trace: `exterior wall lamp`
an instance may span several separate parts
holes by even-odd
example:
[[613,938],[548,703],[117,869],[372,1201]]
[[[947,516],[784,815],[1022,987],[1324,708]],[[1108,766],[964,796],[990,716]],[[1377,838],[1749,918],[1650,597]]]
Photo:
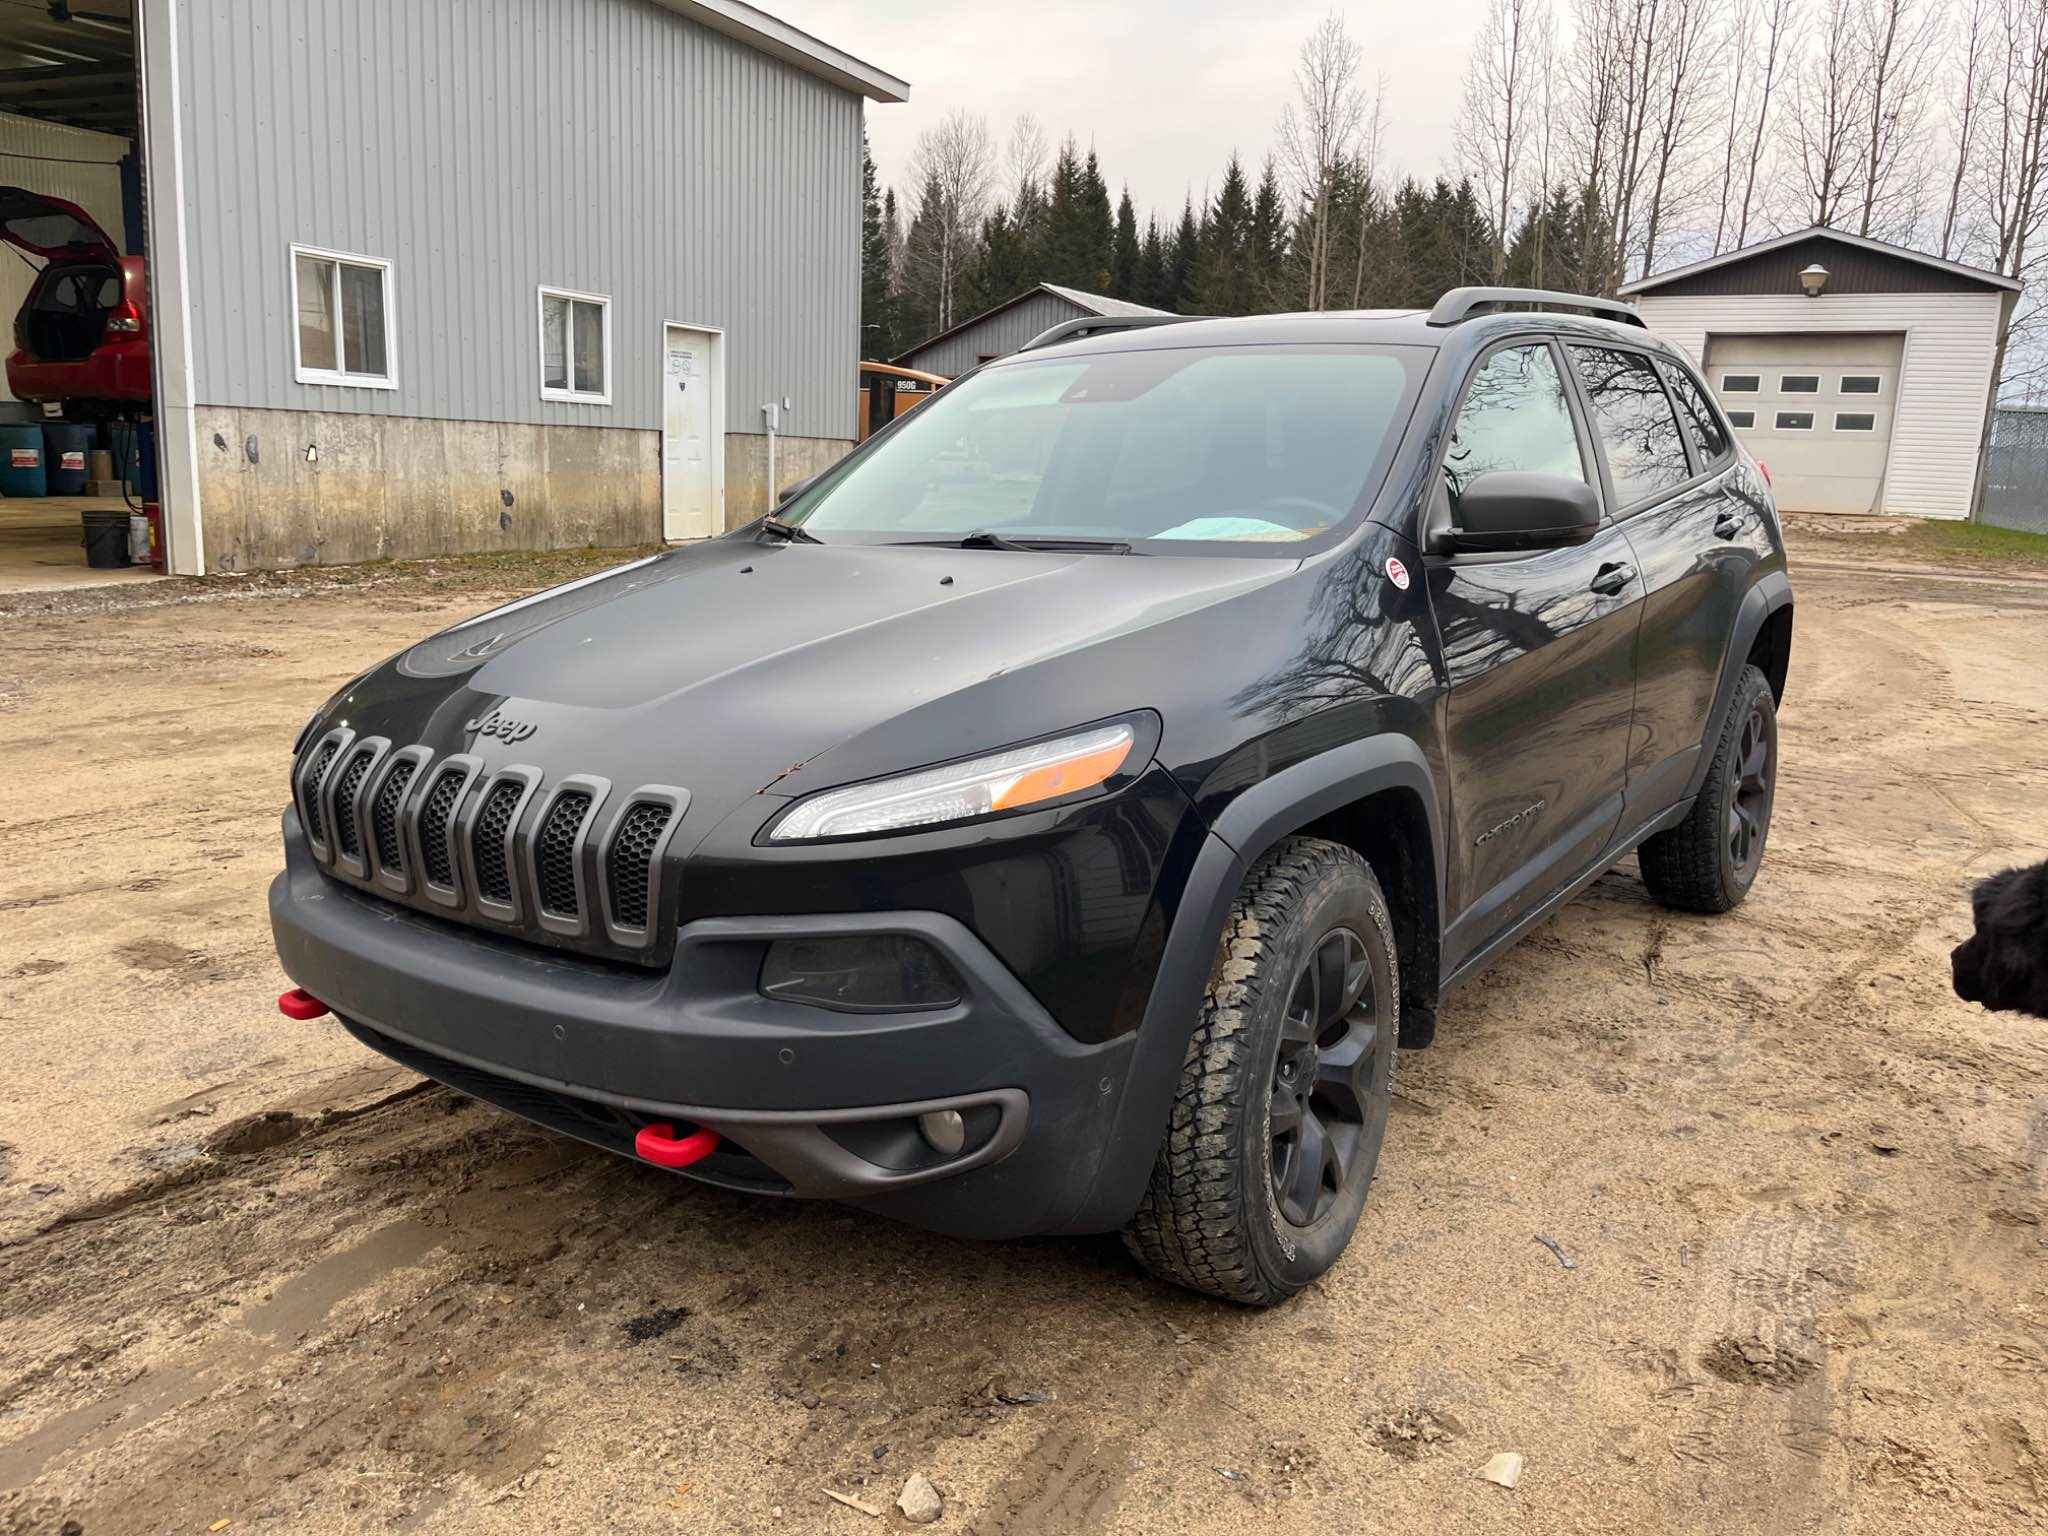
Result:
[[1822,295],[1831,275],[1825,267],[1815,263],[1798,272],[1798,279],[1806,295],[1810,298],[1818,298]]

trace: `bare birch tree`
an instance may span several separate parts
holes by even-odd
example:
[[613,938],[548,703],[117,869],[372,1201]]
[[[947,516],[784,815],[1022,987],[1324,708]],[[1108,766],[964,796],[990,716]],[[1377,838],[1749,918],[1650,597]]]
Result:
[[1855,33],[1862,71],[1858,234],[1883,238],[1908,237],[1918,222],[1926,165],[1924,133],[1945,18],[1939,0],[1858,0]]
[[1714,0],[1667,0],[1661,34],[1649,55],[1656,90],[1654,136],[1648,145],[1649,171],[1643,193],[1643,227],[1639,276],[1647,276],[1653,268],[1667,220],[1684,212],[1704,180],[1698,151],[1705,147],[1713,124],[1707,99],[1716,92],[1725,33],[1715,25]]
[[957,306],[964,272],[978,240],[981,221],[995,183],[996,156],[987,118],[958,108],[917,138],[910,161],[911,177],[937,206],[922,206],[906,257],[928,288],[938,330],[950,328],[957,320]]
[[[1982,110],[1983,137],[1971,191],[1984,227],[1974,255],[1986,266],[2029,285],[2044,277],[2043,225],[2048,222],[2048,0],[1995,0],[1997,12]],[[2015,383],[2011,362],[2016,349],[2025,350],[2042,317],[2040,302],[2023,300],[2007,312],[1995,349],[1994,378],[2007,390]],[[2021,371],[2029,377],[2040,370],[2034,361]],[[1985,430],[1987,448],[1991,421],[1988,409]]]
[[1331,12],[1301,46],[1293,76],[1298,98],[1283,108],[1277,131],[1279,159],[1306,213],[1308,248],[1306,252],[1306,302],[1313,311],[1329,308],[1331,290],[1332,223],[1334,194],[1341,169],[1352,156],[1371,109],[1361,82],[1361,51],[1337,12]]
[[1954,153],[1947,204],[1939,236],[1938,255],[1951,260],[1966,240],[1964,200],[1981,131],[1980,110],[1990,61],[1989,51],[1997,26],[1997,0],[1966,0],[1959,35],[1959,47],[1951,64],[1953,81],[1951,94],[1956,104],[1949,131]]
[[1013,212],[1029,206],[1034,200],[1034,194],[1042,188],[1045,167],[1050,154],[1049,140],[1045,130],[1035,115],[1024,111],[1014,121],[1006,148],[1006,167],[1009,174],[1009,204]]
[[1494,228],[1493,277],[1497,283],[1504,274],[1507,247],[1511,239],[1516,190],[1528,148],[1533,41],[1541,21],[1543,0],[1489,0],[1467,69],[1461,106],[1454,124],[1454,139],[1461,162],[1485,200]]
[[1743,193],[1737,209],[1731,249],[1747,244],[1752,216],[1756,209],[1759,176],[1778,93],[1791,62],[1796,58],[1798,12],[1796,0],[1761,0],[1760,20],[1763,51],[1761,80],[1750,130],[1749,152],[1743,175]]
[[1853,211],[1857,170],[1863,151],[1861,135],[1865,123],[1867,71],[1859,40],[1857,0],[1822,0],[1815,43],[1799,71],[1794,99],[1794,152],[1804,206],[1794,214],[1797,223],[1832,227]]

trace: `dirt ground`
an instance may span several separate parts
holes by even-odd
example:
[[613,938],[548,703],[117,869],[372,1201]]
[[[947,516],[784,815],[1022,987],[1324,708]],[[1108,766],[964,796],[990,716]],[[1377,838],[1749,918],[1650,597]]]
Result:
[[[354,671],[442,622],[569,569],[503,564],[143,588],[0,606],[0,1531],[95,1535],[222,1530],[717,1533],[902,1529],[895,1493],[921,1471],[946,1497],[940,1529],[996,1536],[1248,1530],[1946,1532],[2048,1527],[2048,1026],[1986,1015],[1949,994],[1947,950],[1964,935],[1972,877],[2048,850],[2048,582],[1996,571],[1892,574],[1843,540],[1794,570],[1800,599],[1775,830],[1758,890],[1727,919],[1679,918],[1650,904],[1631,863],[1605,878],[1446,1009],[1437,1047],[1405,1058],[1379,1182],[1348,1259],[1289,1307],[1257,1315],[1158,1287],[1110,1239],[970,1246],[819,1206],[741,1199],[582,1149],[380,1064],[332,1024],[284,1021],[264,911],[291,737],[308,709]],[[1474,1477],[1505,1451],[1526,1458],[1514,1491]],[[874,1517],[827,1500],[827,1487],[886,1512]]]

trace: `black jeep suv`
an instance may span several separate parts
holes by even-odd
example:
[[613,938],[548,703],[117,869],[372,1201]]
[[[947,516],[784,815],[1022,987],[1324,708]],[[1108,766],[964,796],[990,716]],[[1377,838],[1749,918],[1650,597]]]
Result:
[[1334,1263],[1358,1222],[1386,1126],[1395,1047],[1428,1044],[1441,998],[1632,850],[1652,895],[1692,912],[1735,907],[1759,872],[1770,816],[1793,609],[1769,485],[1690,364],[1618,303],[1514,290],[1458,290],[1430,311],[1067,325],[954,383],[747,527],[506,606],[426,640],[351,682],[302,732],[271,912],[294,1013],[334,1012],[363,1043],[427,1075],[574,1137],[732,1189],[837,1199],[944,1232],[985,1237],[1120,1230],[1160,1276],[1245,1303],[1281,1301]]

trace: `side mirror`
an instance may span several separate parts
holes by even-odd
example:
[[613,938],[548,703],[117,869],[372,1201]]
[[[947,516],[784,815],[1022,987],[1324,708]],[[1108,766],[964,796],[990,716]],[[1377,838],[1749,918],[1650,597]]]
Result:
[[1527,471],[1493,471],[1475,477],[1456,500],[1455,523],[1441,534],[1442,547],[1453,552],[1515,552],[1567,547],[1588,542],[1598,530],[1602,516],[1599,499],[1592,486],[1571,477]]
[[777,507],[782,506],[808,489],[823,471],[821,471],[780,490],[777,495],[776,502]]

